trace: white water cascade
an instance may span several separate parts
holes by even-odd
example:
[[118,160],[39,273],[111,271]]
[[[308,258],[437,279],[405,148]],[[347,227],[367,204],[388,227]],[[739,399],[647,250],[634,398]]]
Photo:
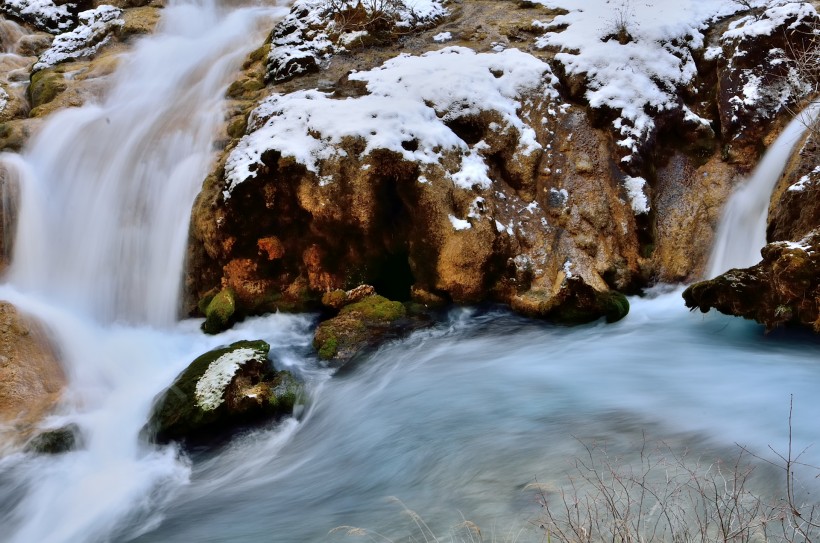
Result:
[[[285,7],[221,7],[216,0],[181,0],[169,2],[155,35],[140,41],[132,52],[123,56],[107,97],[100,103],[62,111],[50,118],[22,155],[0,154],[8,183],[19,184],[19,215],[12,263],[0,296],[39,318],[51,332],[69,378],[62,410],[45,425],[78,424],[84,445],[77,452],[52,459],[15,455],[0,459],[0,496],[6,501],[0,509],[0,540],[20,543],[110,540],[116,529],[138,533],[152,527],[151,512],[188,478],[188,466],[173,447],[156,448],[140,442],[138,436],[154,398],[194,356],[229,339],[203,337],[193,322],[176,324],[179,294],[191,204],[212,162],[214,139],[224,115],[222,102],[225,89],[251,50],[262,42],[274,18],[287,13]],[[15,194],[3,200],[16,203]]]
[[750,178],[731,195],[724,209],[717,229],[712,251],[707,267],[706,278],[710,279],[732,268],[744,268],[755,264],[760,261],[760,250],[766,243],[766,232],[768,209],[772,192],[783,171],[796,143],[800,140],[807,128],[815,122],[820,111],[820,104],[813,102],[793,119],[767,151]]

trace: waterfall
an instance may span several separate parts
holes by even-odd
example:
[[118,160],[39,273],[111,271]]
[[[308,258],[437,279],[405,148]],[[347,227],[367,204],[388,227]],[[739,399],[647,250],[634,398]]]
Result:
[[170,325],[176,318],[190,207],[211,163],[212,140],[224,114],[220,104],[225,86],[254,42],[247,39],[260,15],[246,8],[226,16],[212,6],[179,5],[168,11],[156,36],[141,42],[134,53],[123,61],[109,96],[102,104],[64,110],[53,116],[23,154],[32,174],[23,181],[23,206],[9,281],[27,291],[32,291],[86,313],[103,322],[125,322]]
[[191,204],[212,163],[215,137],[224,118],[223,95],[250,50],[262,43],[275,18],[286,13],[285,7],[220,7],[215,0],[171,0],[154,35],[141,39],[128,54],[122,56],[106,98],[99,103],[60,111],[48,119],[21,155],[0,154],[4,208],[18,215],[12,259],[0,297],[33,314],[50,330],[69,379],[61,410],[44,424],[55,427],[72,422],[80,428],[82,447],[60,457],[12,456],[0,460],[0,520],[2,541],[59,543],[122,540],[151,528],[156,510],[189,477],[189,466],[174,447],[156,447],[140,441],[138,433],[148,417],[153,399],[195,356],[239,335],[232,331],[221,337],[203,337],[195,322],[176,322]]
[[744,268],[755,264],[760,261],[760,250],[766,243],[767,214],[772,192],[783,171],[796,143],[801,139],[808,127],[812,125],[820,112],[820,104],[813,102],[793,119],[782,133],[769,148],[749,179],[730,196],[719,222],[711,255],[707,267],[706,278],[712,278],[732,268]]

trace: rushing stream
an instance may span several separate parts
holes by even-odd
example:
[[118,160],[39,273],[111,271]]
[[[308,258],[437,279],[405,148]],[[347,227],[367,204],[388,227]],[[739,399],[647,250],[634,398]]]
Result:
[[[805,334],[763,334],[759,327],[726,316],[689,314],[675,289],[632,300],[631,314],[620,323],[564,328],[518,318],[501,309],[456,310],[439,325],[388,345],[333,376],[318,363],[310,348],[312,317],[276,315],[249,320],[218,336],[203,336],[196,321],[175,322],[189,208],[209,165],[215,130],[221,120],[220,97],[241,60],[259,40],[250,38],[283,12],[282,8],[220,7],[179,1],[166,8],[161,29],[126,56],[105,102],[55,114],[23,154],[2,156],[4,166],[19,182],[22,195],[14,261],[0,297],[37,316],[51,330],[69,373],[69,390],[61,412],[45,422],[55,428],[73,421],[81,428],[83,445],[76,451],[54,457],[16,453],[0,459],[0,540],[18,543],[139,542],[310,542],[343,538],[332,528],[352,524],[397,537],[416,532],[391,495],[418,512],[440,534],[466,517],[480,525],[486,536],[524,529],[518,541],[540,540],[532,521],[539,513],[532,481],[560,485],[573,456],[583,453],[583,443],[605,443],[630,458],[645,440],[664,440],[671,447],[701,455],[735,455],[739,443],[760,454],[787,447],[790,395],[794,396],[793,432],[798,449],[820,440],[818,340]],[[268,340],[277,366],[290,369],[306,381],[310,397],[301,416],[251,431],[216,449],[183,452],[174,446],[154,446],[138,439],[154,398],[197,354],[237,339]],[[802,460],[820,465],[820,453],[809,448]]]

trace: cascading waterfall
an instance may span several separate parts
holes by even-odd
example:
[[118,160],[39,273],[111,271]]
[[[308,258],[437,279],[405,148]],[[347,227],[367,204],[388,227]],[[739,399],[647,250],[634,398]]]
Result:
[[807,128],[815,122],[820,111],[820,104],[812,103],[794,118],[767,151],[750,178],[731,195],[724,209],[717,229],[712,251],[707,268],[706,278],[712,278],[732,268],[744,268],[755,264],[760,261],[760,250],[766,243],[766,232],[768,209],[772,192],[783,171],[796,143],[800,140]]
[[81,428],[83,447],[59,458],[10,457],[0,460],[0,495],[15,501],[0,509],[1,539],[23,543],[110,540],[117,526],[133,524],[135,533],[151,526],[150,511],[188,477],[188,467],[173,447],[155,448],[139,442],[138,434],[147,417],[152,398],[196,355],[226,340],[202,337],[194,323],[175,324],[190,211],[194,197],[212,161],[214,138],[223,119],[222,96],[244,57],[261,42],[274,17],[283,15],[286,8],[266,7],[221,8],[215,0],[177,1],[166,7],[156,34],[139,42],[117,70],[109,95],[102,103],[61,111],[50,118],[22,155],[1,154],[5,185],[11,185],[3,204],[19,204],[13,259],[1,296],[38,317],[51,331],[70,378],[62,412],[47,423],[57,426],[73,422]]
[[33,173],[25,182],[17,245],[10,276],[11,283],[58,300],[75,309],[85,310],[100,320],[169,325],[175,320],[190,205],[209,166],[213,135],[222,118],[221,91],[250,44],[246,33],[257,23],[259,14],[249,10],[234,12],[217,28],[221,15],[206,6],[178,5],[167,15],[158,36],[142,42],[137,51],[126,59],[108,99],[103,104],[62,111],[51,119],[23,154]]

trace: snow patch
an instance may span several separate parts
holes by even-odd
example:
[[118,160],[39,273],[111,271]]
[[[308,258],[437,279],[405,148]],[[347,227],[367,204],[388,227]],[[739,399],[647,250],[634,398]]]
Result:
[[801,192],[807,189],[809,185],[813,184],[813,180],[811,178],[812,175],[820,174],[820,166],[816,166],[811,173],[803,176],[795,183],[788,187],[787,191],[794,192]]
[[447,215],[454,229],[458,231],[465,230],[472,228],[472,225],[466,220],[459,219],[452,215]]
[[452,33],[450,32],[442,32],[438,34],[437,34],[432,38],[434,42],[441,43],[443,43],[452,40]]
[[197,383],[195,391],[198,406],[204,411],[212,411],[224,402],[224,392],[242,365],[261,356],[265,356],[263,352],[253,348],[240,348],[229,352],[212,361]]
[[[344,25],[345,13],[355,13],[362,9],[367,17],[387,17],[395,27],[404,33],[410,30],[428,25],[447,15],[447,11],[440,0],[398,0],[387,2],[380,0],[295,0],[290,12],[274,29],[271,49],[268,58],[268,78],[276,83],[307,73],[317,71],[335,54],[368,34],[362,23]],[[355,20],[359,16],[352,16],[348,18]]]
[[647,213],[649,210],[648,200],[644,191],[646,184],[646,180],[641,177],[631,177],[627,176],[624,181],[624,186],[627,192],[633,212],[636,214],[640,214]]
[[[536,41],[539,47],[559,50],[554,59],[563,65],[568,75],[583,76],[587,81],[586,99],[593,108],[609,107],[619,113],[613,124],[620,137],[617,143],[631,154],[636,154],[655,128],[654,113],[680,108],[679,91],[693,81],[697,74],[692,52],[704,48],[704,30],[713,21],[747,9],[738,2],[730,0],[681,0],[671,3],[664,0],[644,1],[633,11],[628,0],[535,0],[551,9],[561,9],[567,12],[546,23],[538,22],[534,25],[548,32]],[[750,0],[754,6],[763,5],[765,0]]]
[[64,32],[70,29],[75,23],[67,5],[57,5],[51,0],[1,0],[0,5],[0,12],[26,21],[47,32],[54,33]]

